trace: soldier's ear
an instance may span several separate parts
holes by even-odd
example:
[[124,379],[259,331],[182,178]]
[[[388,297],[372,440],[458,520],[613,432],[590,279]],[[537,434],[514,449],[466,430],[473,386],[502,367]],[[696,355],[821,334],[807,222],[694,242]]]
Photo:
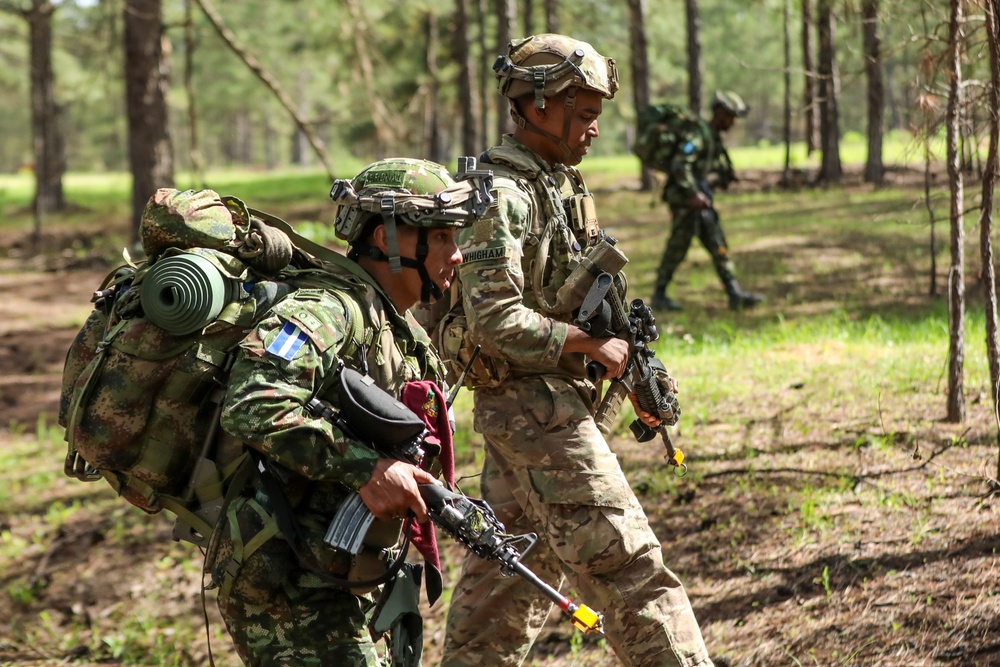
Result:
[[371,239],[371,244],[378,249],[384,254],[388,254],[388,243],[385,223],[380,223],[372,230]]

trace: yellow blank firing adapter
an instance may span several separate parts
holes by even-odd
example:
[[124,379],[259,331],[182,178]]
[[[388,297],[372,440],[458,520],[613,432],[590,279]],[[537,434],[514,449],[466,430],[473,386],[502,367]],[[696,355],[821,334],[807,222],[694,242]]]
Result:
[[665,453],[664,457],[669,465],[675,466],[675,475],[679,477],[686,475],[688,468],[684,461],[684,453],[679,449],[673,449]]
[[571,620],[574,626],[586,634],[604,634],[603,623],[604,619],[602,613],[596,611],[584,604],[582,604],[572,613]]

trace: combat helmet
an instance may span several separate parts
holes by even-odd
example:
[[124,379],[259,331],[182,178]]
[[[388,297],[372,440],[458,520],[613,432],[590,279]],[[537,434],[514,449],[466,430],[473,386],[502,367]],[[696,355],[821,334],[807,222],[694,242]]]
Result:
[[[458,171],[454,178],[444,166],[430,161],[410,158],[388,158],[368,165],[351,180],[337,179],[332,185],[330,196],[336,206],[334,217],[335,236],[350,243],[349,257],[356,259],[362,255],[389,262],[392,272],[399,273],[404,265],[418,270],[423,281],[422,298],[426,301],[430,295],[439,299],[442,294],[427,272],[424,262],[428,253],[427,230],[431,228],[465,227],[482,217],[495,202],[492,193],[492,171],[476,170],[476,158],[460,157]],[[420,228],[416,258],[400,257],[396,224],[405,224]],[[364,233],[368,226],[385,223],[388,246],[388,255],[363,242]]]
[[721,108],[729,112],[735,117],[741,118],[746,116],[749,111],[749,107],[737,93],[730,91],[717,90],[714,95],[711,105],[711,109]]
[[562,137],[557,137],[530,125],[518,109],[515,100],[531,94],[535,108],[545,109],[546,99],[567,91],[565,106],[569,108],[575,106],[576,89],[580,88],[597,92],[606,99],[613,99],[618,89],[618,75],[614,59],[602,56],[588,43],[560,34],[540,34],[509,42],[507,54],[498,56],[493,65],[500,93],[511,100],[510,110],[512,118],[519,127],[528,128],[557,142],[564,153],[568,154],[569,113],[567,115]]

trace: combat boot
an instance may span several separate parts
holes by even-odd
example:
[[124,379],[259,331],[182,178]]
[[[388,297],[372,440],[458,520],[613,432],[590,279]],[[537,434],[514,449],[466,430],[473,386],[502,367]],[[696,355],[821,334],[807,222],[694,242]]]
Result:
[[752,308],[764,300],[763,295],[743,291],[739,284],[734,280],[726,281],[725,288],[729,298],[729,309],[735,311]]
[[672,299],[663,292],[654,294],[650,301],[650,308],[655,311],[679,311],[683,309],[680,303]]

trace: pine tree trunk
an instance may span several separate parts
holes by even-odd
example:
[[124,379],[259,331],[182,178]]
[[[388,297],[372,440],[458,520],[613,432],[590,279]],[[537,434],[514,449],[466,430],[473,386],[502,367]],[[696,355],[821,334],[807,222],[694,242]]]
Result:
[[792,103],[791,78],[791,0],[783,0],[783,50],[784,72],[784,97],[783,120],[783,140],[785,148],[784,164],[782,178],[782,183],[786,185],[790,183],[791,171],[791,107]]
[[474,96],[472,52],[469,28],[471,24],[471,0],[456,0],[456,24],[453,39],[455,50],[455,57],[459,65],[458,82],[458,102],[461,110],[460,143],[462,155],[478,155],[477,126],[474,109],[475,101]]
[[560,33],[559,10],[559,0],[545,0],[545,16],[546,32],[553,33]]
[[[632,38],[631,43],[631,63],[633,87],[633,102],[637,116],[650,102],[648,48],[646,31],[647,7],[646,0],[629,0],[629,13]],[[653,178],[651,170],[644,166],[640,166],[640,189],[647,192],[652,188]]]
[[801,0],[801,9],[802,19],[801,28],[802,60],[804,73],[803,100],[805,123],[805,138],[807,155],[811,155],[819,146],[818,132],[819,128],[819,108],[817,102],[817,80],[813,40],[813,20],[812,16],[813,0]]
[[149,198],[160,188],[173,186],[173,158],[168,126],[168,113],[166,98],[169,81],[169,70],[163,47],[163,33],[160,0],[126,0],[124,7],[124,68],[130,163],[133,180],[132,191],[132,241],[137,241],[141,215]]
[[490,96],[492,91],[493,73],[488,65],[492,63],[497,54],[492,52],[488,47],[487,27],[489,10],[489,0],[476,0],[477,4],[478,44],[478,66],[473,70],[479,72],[477,80],[480,115],[479,116],[480,150],[484,146],[490,146],[496,143],[491,137],[490,129]]
[[963,0],[950,0],[951,10],[948,48],[950,80],[947,110],[947,165],[950,193],[951,263],[949,274],[949,329],[950,333],[947,414],[947,421],[957,423],[965,421],[964,372],[964,335],[965,323],[964,310],[965,302],[964,279],[964,183],[960,163],[959,140],[959,114],[963,105],[961,56],[964,33]]
[[[507,54],[509,44],[513,38],[512,27],[515,23],[516,19],[514,0],[496,0],[497,30],[497,54]],[[510,114],[510,107],[508,99],[501,95],[497,95],[497,139],[512,131],[513,123]]]
[[884,89],[878,27],[879,0],[864,0],[862,4],[864,57],[868,86],[868,153],[864,175],[865,182],[879,184],[884,182],[883,149],[883,124],[885,108]]
[[447,161],[441,124],[440,101],[440,75],[437,57],[440,42],[438,24],[438,19],[434,11],[428,11],[425,16],[426,66],[429,79],[428,90],[425,107],[425,122],[424,141],[426,154],[431,161],[442,163]]
[[821,168],[818,181],[830,183],[838,183],[843,174],[839,151],[839,112],[838,108],[839,88],[839,79],[836,62],[836,49],[835,26],[832,8],[833,0],[819,0],[818,9],[818,21],[819,55],[818,60],[820,115],[820,137],[822,157]]
[[[994,192],[997,177],[1000,136],[1000,119],[997,114],[1000,109],[1000,0],[986,0],[985,7],[987,34],[990,56],[990,78],[988,107],[990,111],[989,137],[989,151],[983,175],[980,232],[980,246],[983,271],[982,280],[984,287],[986,326],[986,342],[994,419],[994,425],[998,427],[997,411],[1000,400],[1000,337],[998,331],[997,298],[995,282],[995,272],[991,237],[992,231]],[[1000,458],[998,458],[998,468],[995,477],[1000,481]],[[997,433],[998,448],[1000,448],[1000,427]]]
[[687,34],[688,103],[690,108],[696,115],[701,115],[703,108],[703,75],[704,69],[701,45],[701,24],[699,11],[698,0],[685,0],[685,6]]
[[40,235],[41,217],[47,213],[63,211],[66,207],[63,189],[63,178],[65,167],[60,122],[60,112],[55,99],[55,84],[52,60],[52,17],[56,7],[48,0],[32,0],[31,9],[23,12],[29,26],[31,98],[31,107],[34,165],[36,184],[35,202],[36,222],[36,241]]
[[524,36],[527,36],[535,34],[534,23],[534,5],[533,0],[524,0],[522,13],[523,15]]

